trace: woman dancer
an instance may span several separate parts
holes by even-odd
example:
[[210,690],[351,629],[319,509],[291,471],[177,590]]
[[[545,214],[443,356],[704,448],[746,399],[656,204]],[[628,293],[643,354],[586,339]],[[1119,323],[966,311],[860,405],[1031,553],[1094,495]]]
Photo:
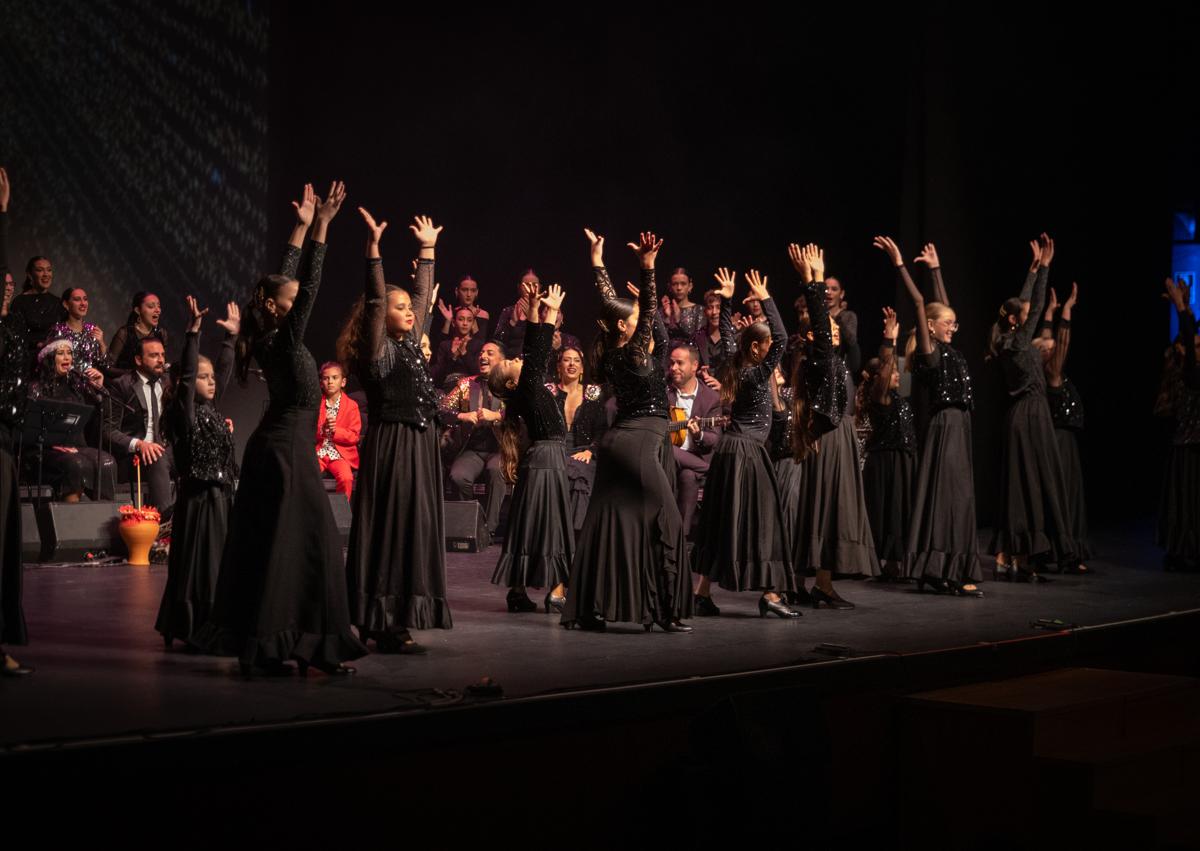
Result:
[[875,547],[883,571],[879,581],[893,581],[903,576],[907,555],[907,538],[912,511],[912,492],[915,463],[916,438],[912,410],[908,400],[898,393],[900,376],[894,351],[900,330],[895,311],[884,307],[884,338],[878,357],[868,362],[862,376],[858,404],[858,424],[869,427],[865,445],[866,458],[863,468],[864,491]]
[[427,359],[418,345],[433,290],[435,247],[441,230],[427,217],[418,216],[410,229],[419,242],[419,258],[409,291],[385,283],[379,242],[388,222],[377,222],[364,208],[358,208],[367,227],[366,293],[346,324],[339,342],[339,359],[355,368],[367,392],[369,424],[353,499],[353,515],[347,563],[352,619],[363,640],[374,639],[380,652],[412,654],[426,652],[411,636],[410,629],[452,628],[452,617],[446,598],[441,460],[436,426],[437,401]]
[[161,315],[161,302],[156,294],[148,292],[138,292],[133,296],[130,313],[125,324],[114,332],[108,353],[109,368],[106,373],[110,379],[127,374],[135,369],[134,358],[137,347],[132,345],[135,341],[152,335],[161,340],[165,350],[168,338],[166,331],[158,326]]
[[155,627],[168,649],[175,638],[188,643],[196,630],[205,624],[211,614],[228,527],[235,475],[232,424],[215,407],[233,374],[234,341],[240,330],[240,311],[235,303],[228,303],[226,319],[217,322],[227,333],[216,365],[199,353],[200,329],[204,313],[192,296],[186,297],[190,322],[186,332],[180,375],[172,389],[173,397],[165,403],[164,428],[174,447],[176,468],[179,472],[178,493],[172,521],[172,543],[168,560],[168,575]]
[[809,356],[800,364],[801,375],[793,376],[793,456],[801,465],[792,524],[793,563],[798,573],[815,572],[816,579],[808,595],[814,608],[853,609],[853,604],[841,598],[832,585],[833,573],[878,575],[880,571],[867,515],[857,440],[853,424],[854,401],[850,376],[838,348],[840,341],[838,327],[829,315],[825,295],[823,250],[811,244],[803,249],[793,244],[788,249],[794,268],[802,275],[813,337]]
[[906,364],[915,378],[914,396],[920,394],[927,401],[928,421],[923,431],[917,430],[920,450],[907,543],[907,576],[916,578],[920,591],[975,597],[983,596],[975,583],[980,579],[973,477],[971,413],[973,405],[972,384],[965,357],[950,345],[957,326],[955,313],[949,306],[934,245],[928,244],[918,260],[930,266],[938,300],[927,303],[911,279],[895,241],[878,235],[873,244],[888,255],[914,305],[916,318],[914,335],[906,348]]
[[1072,310],[1077,302],[1078,288],[1073,282],[1071,294],[1064,302],[1054,335],[1044,337],[1041,345],[1047,388],[1047,395],[1066,486],[1064,495],[1070,520],[1070,531],[1076,547],[1074,558],[1066,564],[1059,565],[1062,572],[1077,575],[1091,574],[1084,561],[1092,556],[1088,542],[1086,501],[1077,435],[1084,427],[1084,408],[1082,399],[1075,385],[1063,372],[1070,344]]
[[[236,349],[239,377],[245,382],[252,357],[264,371],[271,403],[246,445],[210,622],[197,632],[194,642],[208,652],[239,657],[243,675],[257,667],[272,675],[291,672],[284,660],[295,659],[303,675],[310,665],[330,674],[351,674],[355,669],[343,664],[368,652],[350,629],[341,547],[312,444],[321,399],[316,362],[302,340],[317,295],[325,252],[326,229],[345,199],[344,184],[335,182],[322,202],[306,184],[302,202],[293,202],[297,217],[279,274],[261,278],[244,312]],[[302,245],[311,225],[313,230],[307,257],[301,269]]]
[[509,587],[507,605],[510,612],[528,612],[538,608],[526,595],[525,587],[550,588],[544,601],[545,612],[562,611],[575,543],[566,470],[565,423],[558,405],[545,383],[545,372],[563,294],[561,287],[551,284],[547,293],[539,295],[537,283],[525,284],[528,303],[527,315],[536,319],[541,305],[542,323],[531,322],[524,335],[522,359],[506,359],[490,369],[488,387],[496,397],[507,400],[503,430],[518,430],[523,423],[531,444],[516,465],[516,439],[501,439],[502,466],[509,481],[516,480],[509,511],[509,529],[491,583]]
[[583,351],[579,348],[566,345],[560,353],[557,367],[558,383],[552,388],[567,427],[566,441],[568,450],[567,475],[570,486],[569,498],[571,506],[572,525],[577,538],[587,512],[595,477],[596,465],[593,460],[595,448],[608,426],[601,386],[584,383]]
[[1015,569],[1017,579],[1034,582],[1044,581],[1032,566],[1035,559],[1044,558],[1057,564],[1070,563],[1076,552],[1064,496],[1066,487],[1046,395],[1045,373],[1032,339],[1045,297],[1049,267],[1054,255],[1054,241],[1043,233],[1039,242],[1030,242],[1037,267],[1028,277],[1019,298],[1006,301],[993,328],[989,352],[1000,364],[1011,401],[1005,419],[1005,433],[1001,473],[1000,511],[990,550],[996,554],[996,578],[1011,578]]
[[603,630],[607,621],[641,623],[648,632],[654,623],[667,632],[692,631],[690,627],[673,622],[691,605],[691,594],[679,601],[680,589],[687,576],[687,558],[682,521],[661,461],[667,424],[666,379],[651,351],[652,328],[657,306],[654,263],[662,242],[652,233],[642,233],[638,244],[629,243],[641,261],[641,284],[637,303],[618,298],[603,264],[603,238],[587,229],[596,284],[602,298],[601,327],[594,350],[597,380],[612,383],[617,403],[617,419],[598,445],[596,486],[576,547],[562,620],[564,626]]
[[63,292],[62,303],[67,317],[51,329],[50,338],[65,338],[72,342],[75,361],[75,365],[87,374],[92,370],[102,370],[107,362],[107,350],[102,329],[98,326],[85,320],[89,309],[88,295],[84,288],[72,287]]
[[1197,369],[1197,322],[1191,309],[1187,284],[1181,279],[1177,284],[1168,278],[1165,284],[1166,294],[1176,309],[1179,319],[1178,343],[1182,348],[1182,357],[1177,364],[1170,364],[1169,389],[1171,410],[1176,422],[1161,501],[1157,541],[1165,550],[1165,568],[1171,571],[1180,570],[1193,571],[1200,568],[1200,529],[1196,519],[1200,514],[1200,373]]
[[776,478],[766,446],[772,423],[773,396],[771,387],[787,338],[779,311],[767,288],[767,280],[752,269],[747,275],[751,298],[761,301],[768,324],[752,324],[735,344],[728,303],[734,292],[734,274],[722,267],[716,275],[722,296],[721,331],[726,346],[737,350],[728,360],[720,378],[722,403],[731,407],[730,421],[714,449],[705,481],[705,491],[693,560],[695,571],[701,575],[696,592],[696,611],[704,615],[720,614],[711,597],[711,582],[731,591],[762,590],[758,606],[760,617],[772,613],[784,619],[801,616],[781,602],[780,594],[796,590]]

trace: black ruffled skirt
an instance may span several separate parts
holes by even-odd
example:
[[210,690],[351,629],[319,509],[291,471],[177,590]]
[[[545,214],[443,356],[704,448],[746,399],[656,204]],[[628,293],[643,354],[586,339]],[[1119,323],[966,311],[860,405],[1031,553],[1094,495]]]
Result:
[[965,584],[981,580],[973,474],[973,447],[970,412],[957,408],[944,408],[933,415],[928,427],[918,463],[907,543],[908,555],[907,574],[911,577],[945,578]]
[[864,493],[876,554],[879,560],[903,565],[908,559],[907,541],[912,512],[914,478],[916,463],[915,453],[892,449],[868,451],[862,472]]
[[436,429],[432,426],[422,430],[406,423],[371,421],[352,500],[353,512],[346,571],[353,624],[369,634],[399,632],[409,629],[452,628],[452,619],[446,596],[444,522],[441,460]]
[[5,429],[0,427],[0,496],[0,595],[0,645],[22,645],[27,643],[27,634],[22,605],[22,553],[21,515],[16,464],[10,450],[8,436]]
[[193,642],[202,652],[238,656],[243,663],[265,665],[295,658],[325,668],[366,655],[367,650],[351,631],[340,539],[322,482],[313,443],[318,410],[289,407],[269,410],[247,443],[219,575],[212,617],[194,636]]
[[588,509],[595,479],[596,462],[594,457],[588,462],[577,460],[571,455],[580,450],[575,449],[568,455],[566,471],[569,488],[568,496],[573,529],[577,531],[581,529]]
[[648,624],[662,618],[683,617],[692,599],[682,523],[662,462],[666,419],[649,417],[618,422],[603,435],[596,451],[596,481],[586,518],[576,544],[563,620],[564,624],[595,616],[606,621]]
[[1066,485],[1047,399],[1040,394],[1030,394],[1013,401],[1006,415],[1000,484],[999,516],[991,541],[991,552],[1028,557],[1044,556],[1048,561],[1061,564],[1070,563],[1076,552],[1065,495]]
[[566,472],[567,459],[564,441],[560,440],[536,440],[526,451],[521,460],[508,514],[508,530],[501,555],[492,577],[492,583],[509,587],[552,588],[568,580],[575,542],[569,494],[570,488]]
[[1082,467],[1077,438],[1074,431],[1067,429],[1054,429],[1064,476],[1065,490],[1064,496],[1069,518],[1071,536],[1076,547],[1075,558],[1083,561],[1092,557],[1089,542],[1086,503]]
[[867,513],[857,441],[852,417],[843,417],[840,425],[820,438],[818,451],[806,458],[794,473],[785,476],[790,493],[780,492],[791,534],[791,555],[796,572],[805,574],[821,569],[840,574],[876,576],[881,573]]
[[195,632],[209,620],[214,602],[224,547],[227,535],[232,496],[229,485],[185,479],[180,485],[173,515],[170,553],[168,561],[168,576],[155,627],[164,638],[189,641]]
[[1163,547],[1172,566],[1190,569],[1200,568],[1200,444],[1172,445],[1162,494],[1157,538],[1159,546]]
[[797,589],[788,546],[788,540],[775,472],[766,449],[761,441],[726,431],[721,436],[712,454],[705,481],[705,492],[692,562],[694,571],[717,583],[722,588],[733,591],[758,590],[780,592]]

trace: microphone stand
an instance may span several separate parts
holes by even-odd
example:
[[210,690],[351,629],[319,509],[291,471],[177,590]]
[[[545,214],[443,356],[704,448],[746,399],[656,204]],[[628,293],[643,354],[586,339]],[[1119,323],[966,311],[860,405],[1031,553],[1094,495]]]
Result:
[[[97,456],[95,485],[97,502],[103,494],[102,481],[103,460],[106,431],[106,423],[111,413],[111,403],[115,402],[129,412],[136,413],[136,408],[115,397],[104,383],[97,385],[92,383],[83,370],[77,366],[72,366],[71,371],[81,379],[86,387],[96,396],[103,410],[100,424]],[[116,495],[115,466],[113,472],[112,493],[114,500]],[[111,450],[111,440],[109,446]]]

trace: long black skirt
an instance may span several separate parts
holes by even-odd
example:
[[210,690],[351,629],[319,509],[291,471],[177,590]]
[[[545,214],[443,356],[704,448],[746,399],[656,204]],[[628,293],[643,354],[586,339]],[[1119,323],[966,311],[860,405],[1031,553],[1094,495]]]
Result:
[[221,655],[237,655],[243,663],[266,665],[294,658],[323,668],[360,657],[368,652],[351,631],[341,547],[332,512],[321,479],[313,442],[318,410],[289,407],[268,411],[246,445],[219,575],[212,619],[196,633],[193,642],[200,650]]
[[353,495],[353,516],[347,560],[347,575],[353,624],[369,634],[400,632],[410,629],[453,628],[452,618],[446,595],[444,521],[441,460],[436,429],[431,426],[423,430],[401,422],[372,421],[362,454],[362,461]]
[[991,540],[991,552],[1028,557],[1044,556],[1048,561],[1061,564],[1071,562],[1076,552],[1065,495],[1066,485],[1048,404],[1044,395],[1030,394],[1013,401],[1006,415],[1000,482],[999,516]]
[[596,450],[597,475],[588,513],[577,541],[562,620],[565,624],[593,616],[608,621],[648,624],[656,620],[683,616],[684,606],[691,603],[690,579],[687,583],[686,601],[678,599],[684,584],[679,575],[688,573],[682,521],[665,473],[662,458],[666,419],[648,417],[617,422],[602,438]]
[[914,477],[916,462],[914,453],[901,450],[883,449],[868,452],[862,471],[864,494],[877,557],[882,561],[904,564],[908,558],[907,540],[912,513]]
[[575,450],[567,458],[567,466],[566,471],[569,488],[568,496],[573,529],[577,532],[581,529],[589,506],[595,479],[596,462],[594,458],[586,462],[575,459],[572,455],[580,450]]
[[492,583],[509,587],[552,588],[568,580],[575,543],[566,470],[566,449],[562,439],[535,441],[526,451],[521,460],[508,514],[508,530],[501,555],[492,577]]
[[195,632],[207,622],[211,616],[228,528],[232,498],[230,486],[211,482],[186,480],[180,483],[172,521],[172,537],[168,565],[168,576],[155,627],[164,638],[189,641]]
[[758,590],[780,592],[797,589],[788,546],[788,539],[775,472],[766,449],[761,441],[725,431],[713,451],[705,481],[705,492],[692,562],[693,570],[731,591]]
[[781,496],[791,532],[791,550],[793,565],[797,573],[807,574],[819,570],[828,570],[839,574],[876,576],[881,573],[867,513],[857,441],[852,417],[843,417],[840,426],[820,437],[818,450],[799,464],[796,474],[787,477],[791,493]]
[[1172,445],[1161,500],[1157,539],[1159,546],[1165,548],[1168,558],[1175,567],[1194,569],[1200,567],[1200,444]]
[[0,595],[0,645],[23,645],[27,643],[27,634],[22,605],[22,548],[21,514],[16,463],[10,450],[8,436],[4,428],[0,427],[0,496]]
[[1075,558],[1082,561],[1092,557],[1089,540],[1085,491],[1081,460],[1076,433],[1072,430],[1055,428],[1055,436],[1064,475],[1065,491],[1064,495],[1069,518],[1071,536],[1075,544]]
[[907,576],[950,579],[963,584],[980,581],[981,574],[976,523],[976,508],[973,478],[973,448],[970,412],[957,408],[944,408],[933,415],[928,427],[918,463],[911,518],[907,540],[908,555]]

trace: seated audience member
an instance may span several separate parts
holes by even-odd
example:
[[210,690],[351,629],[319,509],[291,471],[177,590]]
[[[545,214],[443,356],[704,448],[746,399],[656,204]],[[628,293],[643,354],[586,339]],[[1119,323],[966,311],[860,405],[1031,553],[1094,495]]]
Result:
[[89,305],[87,292],[81,287],[72,287],[64,291],[61,301],[66,313],[66,318],[54,326],[51,332],[51,339],[63,338],[70,340],[73,346],[75,364],[84,371],[92,369],[102,370],[107,365],[107,351],[103,331],[96,325],[86,321]]
[[472,312],[471,336],[482,342],[488,339],[488,323],[491,315],[478,304],[479,291],[477,282],[469,274],[460,280],[455,290],[456,301],[453,308],[440,299],[436,303],[443,321],[435,326],[435,337],[440,340],[450,336],[454,328],[455,314],[458,308],[466,308]]
[[475,323],[475,316],[469,307],[459,306],[454,309],[453,334],[440,342],[431,367],[431,373],[435,385],[441,386],[448,374],[456,372],[470,373],[478,363],[480,350],[483,346],[484,340],[472,335],[472,327]]
[[350,500],[354,482],[354,472],[359,466],[358,446],[361,433],[361,418],[358,404],[345,393],[346,378],[340,363],[332,361],[322,364],[320,371],[320,383],[324,398],[319,410],[316,440],[316,451],[322,472],[330,472],[336,482],[336,490]]
[[533,269],[527,269],[520,279],[516,301],[502,310],[495,326],[495,339],[509,352],[522,352],[526,325],[527,300],[524,296],[522,286],[529,281],[540,286],[540,280]]
[[697,375],[699,358],[695,348],[689,345],[676,345],[670,353],[668,372],[668,404],[673,408],[681,408],[689,425],[683,431],[682,446],[676,441],[672,447],[677,469],[676,499],[684,525],[685,534],[690,532],[698,501],[700,481],[709,466],[709,457],[720,436],[721,428],[717,425],[699,426],[696,419],[716,417],[722,414],[720,395],[700,381]]
[[10,303],[9,313],[20,317],[25,324],[26,338],[31,348],[31,355],[36,355],[43,345],[50,337],[53,326],[64,318],[62,300],[49,291],[53,282],[53,268],[49,259],[42,256],[35,256],[28,261],[23,289]]
[[608,426],[601,386],[584,383],[584,359],[582,346],[564,344],[556,365],[557,384],[551,385],[551,390],[562,411],[567,429],[566,445],[569,454],[567,472],[570,489],[569,498],[574,529],[581,529],[588,507],[596,469],[594,458],[595,448]]
[[132,459],[135,454],[140,457],[142,482],[148,493],[144,501],[158,509],[165,520],[169,515],[173,502],[171,483],[172,456],[162,428],[163,399],[169,388],[170,378],[165,373],[164,343],[155,335],[146,335],[130,342],[134,370],[114,380],[109,387],[113,398],[123,404],[105,403],[105,430],[114,454],[124,474],[132,478]]
[[499,524],[500,512],[506,490],[497,435],[493,426],[503,419],[503,403],[490,392],[486,381],[491,369],[504,358],[504,349],[496,341],[488,341],[480,350],[477,375],[463,380],[443,398],[440,408],[442,423],[451,430],[444,448],[451,483],[459,500],[468,501],[474,498],[473,489],[475,482],[482,478],[486,481],[485,520],[489,534],[494,535]]
[[693,289],[693,281],[687,270],[677,266],[671,274],[667,288],[667,294],[662,299],[662,315],[672,345],[679,343],[689,343],[704,326],[704,306],[691,302],[690,295]]
[[166,332],[158,326],[161,315],[161,302],[156,294],[145,292],[137,292],[132,299],[131,311],[125,324],[114,333],[109,348],[108,357],[109,365],[106,374],[110,381],[118,377],[128,375],[135,370],[134,358],[139,352],[136,342],[149,336],[154,337],[161,341],[164,351],[168,340]]
[[719,375],[725,356],[721,341],[719,325],[721,298],[718,290],[710,290],[705,293],[703,311],[704,322],[702,327],[696,331],[691,340],[692,347],[696,349],[701,367],[705,368],[708,373],[714,376]]

